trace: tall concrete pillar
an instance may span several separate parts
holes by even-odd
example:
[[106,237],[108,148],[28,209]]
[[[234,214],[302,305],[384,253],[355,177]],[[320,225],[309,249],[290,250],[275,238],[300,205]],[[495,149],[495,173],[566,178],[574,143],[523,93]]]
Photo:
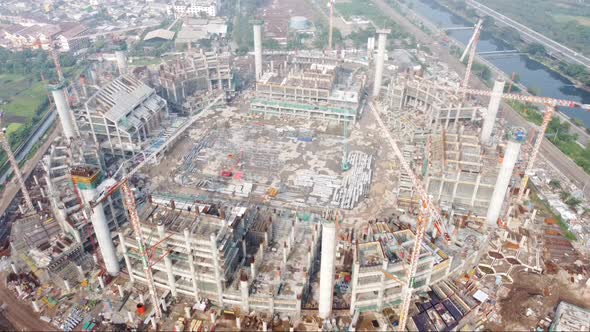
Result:
[[216,282],[218,299],[219,303],[223,303],[223,292],[221,279],[221,275],[219,263],[219,249],[217,243],[217,234],[213,233],[210,236],[210,243],[212,255],[214,273]]
[[117,64],[119,72],[120,75],[124,75],[127,74],[128,65],[127,60],[127,56],[125,51],[116,51],[115,54]]
[[63,134],[68,141],[72,138],[77,136],[74,117],[69,105],[63,83],[58,84],[49,86],[51,91],[62,128]]
[[243,272],[240,276],[240,284],[241,300],[242,298],[241,304],[241,308],[244,313],[249,313],[250,309],[249,308],[249,288],[247,275]]
[[319,311],[319,316],[323,319],[327,319],[330,317],[332,310],[333,296],[334,280],[335,266],[336,242],[336,227],[334,223],[330,222],[325,222],[322,227],[322,243],[321,254],[320,277]]
[[[176,285],[175,278],[173,271],[172,261],[168,254],[164,259],[168,280],[168,281],[172,296],[176,297],[177,295]],[[157,225],[157,230],[161,241],[164,241],[161,246],[164,246],[164,250],[167,250],[167,241],[165,241],[166,236],[165,228],[163,224]]]
[[496,80],[494,84],[493,90],[493,94],[490,99],[486,115],[484,119],[481,134],[481,144],[487,144],[489,143],[492,132],[496,119],[497,114],[502,98],[503,90],[504,92],[505,81]]
[[197,301],[199,298],[199,294],[198,283],[195,266],[194,263],[194,259],[191,246],[190,233],[189,229],[187,228],[185,229],[184,230],[184,234],[186,245],[186,250],[188,257],[189,268],[190,270],[192,280],[194,296]]
[[131,263],[130,258],[127,252],[127,247],[126,242],[124,236],[122,232],[118,232],[118,236],[120,243],[120,247],[123,254],[124,259],[129,277],[129,279],[133,284],[135,281],[135,277],[133,273],[133,268]]
[[[102,204],[98,204],[92,210],[92,215],[85,217],[90,218],[107,272],[114,277],[119,274],[120,268],[114,244],[111,235],[107,219]],[[87,167],[76,167],[71,172],[73,182],[77,187],[83,198],[86,203],[94,201],[97,197],[99,191],[97,190],[102,178],[100,170],[95,168]]]
[[255,66],[255,70],[256,80],[260,79],[262,75],[262,32],[263,20],[252,20],[254,36],[254,44]]
[[508,132],[507,137],[508,141],[501,167],[497,179],[487,212],[486,219],[488,226],[492,227],[495,226],[500,215],[502,207],[511,178],[514,167],[517,161],[521,145],[526,139],[526,135],[524,129],[520,128],[513,128]]
[[373,90],[373,97],[378,97],[381,89],[383,72],[385,57],[386,46],[387,36],[391,31],[388,29],[380,29],[375,32],[378,34],[378,51],[377,58],[375,62],[375,76]]

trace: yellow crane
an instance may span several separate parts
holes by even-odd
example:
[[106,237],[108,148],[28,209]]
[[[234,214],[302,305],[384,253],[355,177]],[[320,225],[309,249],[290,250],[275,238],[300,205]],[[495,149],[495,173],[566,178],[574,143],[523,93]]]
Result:
[[556,107],[578,108],[586,111],[590,110],[590,104],[582,104],[578,102],[569,100],[549,98],[550,97],[533,96],[510,93],[497,93],[487,90],[474,89],[463,87],[448,87],[420,82],[408,81],[407,85],[418,88],[421,86],[439,90],[487,97],[498,96],[505,100],[510,100],[535,104],[541,104],[545,106],[545,110],[542,123],[540,127],[538,135],[527,164],[521,184],[517,201],[522,202],[523,196],[543,139],[548,126],[552,119],[555,112]]
[[[7,138],[6,135],[6,127],[3,127],[0,136],[0,143],[4,151],[6,152],[8,160],[13,170],[16,179],[21,189],[22,194],[25,201],[27,212],[31,212],[35,211],[34,206],[31,199],[23,177],[21,172],[17,161],[13,153]],[[3,112],[0,112],[0,126],[2,121],[3,116]]]

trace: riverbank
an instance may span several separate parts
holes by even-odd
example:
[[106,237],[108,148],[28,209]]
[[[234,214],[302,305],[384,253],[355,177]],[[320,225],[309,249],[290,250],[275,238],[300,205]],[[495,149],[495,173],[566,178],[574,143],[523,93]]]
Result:
[[[534,54],[530,53],[528,47],[535,43],[528,43],[525,41],[518,35],[518,40],[516,40],[516,36],[512,36],[513,39],[506,38],[507,34],[503,27],[499,26],[494,22],[493,26],[487,25],[486,28],[496,39],[500,40],[521,53],[523,53],[530,59],[539,62],[547,68],[569,80],[574,85],[589,92],[590,92],[590,86],[586,85],[578,79],[570,75],[559,67],[559,65],[562,61],[556,59],[545,53],[541,54]],[[467,6],[459,8],[450,5],[449,0],[433,0],[444,7],[450,12],[473,24],[476,24],[476,19],[468,11],[474,8]],[[519,31],[513,30],[517,33]]]
[[[564,108],[557,111],[544,136],[549,140],[562,152],[580,167],[581,171],[590,174],[590,149],[585,148],[590,144],[590,137],[588,130],[589,122],[587,121],[580,127],[581,120],[563,112],[572,112],[571,110]],[[434,27],[440,35],[443,31],[434,22],[444,26],[453,27],[468,26],[468,21],[463,17],[458,15],[447,7],[435,0],[417,2],[412,9],[404,8],[406,12],[405,16],[409,18],[414,16],[421,21],[420,25],[424,24]],[[523,93],[530,91],[531,83],[530,76],[536,76],[537,71],[547,73],[553,78],[560,75],[528,57],[524,60],[515,60],[512,56],[512,63],[525,63],[527,67],[522,69],[528,85],[523,87]],[[530,105],[516,102],[509,104],[521,117],[538,127],[542,121],[542,110],[536,105]],[[495,37],[493,33],[488,30],[487,36],[483,37],[479,45],[488,50],[502,50],[512,48],[503,40]],[[463,31],[462,35],[454,32],[449,39],[454,44],[456,40],[459,45],[471,36],[472,31]],[[505,78],[508,73],[499,68],[488,59],[478,56],[474,65],[483,60],[483,64],[487,66],[491,63],[495,72],[500,71]],[[561,99],[570,99],[569,96],[553,95],[549,94],[545,91],[535,91],[535,94],[547,95]],[[451,52],[458,60],[462,48],[453,50],[454,46],[451,46]],[[446,15],[446,17],[435,17],[435,21],[429,21],[433,15]],[[539,84],[546,83],[539,79],[531,81]],[[579,110],[574,116],[586,115]],[[503,68],[511,67],[504,63]],[[429,18],[421,16],[424,12]],[[532,69],[528,69],[529,64],[533,65]],[[560,89],[568,85],[561,85]],[[413,25],[419,25],[416,21]],[[495,62],[501,61],[496,58]],[[564,82],[564,78],[559,82]],[[514,64],[511,66],[516,69]],[[387,0],[391,2],[396,0]]]

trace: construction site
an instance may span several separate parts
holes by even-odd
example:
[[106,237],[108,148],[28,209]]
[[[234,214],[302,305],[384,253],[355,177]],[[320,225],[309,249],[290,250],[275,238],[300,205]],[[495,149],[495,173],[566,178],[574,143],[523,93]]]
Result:
[[[39,329],[79,330],[224,331],[246,330],[267,331],[346,331],[520,329],[580,326],[570,322],[588,313],[589,292],[573,293],[589,281],[588,258],[572,245],[548,209],[537,202],[543,187],[536,170],[550,169],[537,155],[543,135],[556,107],[586,107],[574,102],[505,92],[506,82],[498,77],[491,91],[469,88],[474,52],[482,27],[479,23],[462,57],[468,60],[464,78],[443,68],[435,59],[425,68],[402,70],[386,43],[390,30],[378,29],[365,50],[332,51],[332,34],[325,50],[278,52],[263,50],[264,21],[253,21],[254,52],[247,58],[256,81],[242,90],[235,88],[239,71],[231,54],[191,48],[162,57],[156,67],[131,70],[125,51],[117,51],[112,64],[97,61],[77,82],[53,81],[50,88],[61,130],[30,178],[23,177],[3,133],[0,137],[22,192],[14,202],[16,218],[10,232],[10,258],[1,262],[8,297],[40,323]],[[517,100],[547,107],[538,134],[509,124],[500,117],[504,100]]]

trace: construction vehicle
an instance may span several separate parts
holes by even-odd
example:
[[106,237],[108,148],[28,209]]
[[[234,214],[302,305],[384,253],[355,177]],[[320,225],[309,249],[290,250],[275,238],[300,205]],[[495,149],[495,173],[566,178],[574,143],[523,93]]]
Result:
[[[3,126],[0,135],[0,143],[7,156],[9,162],[13,170],[17,182],[21,189],[22,194],[25,201],[26,209],[25,213],[31,213],[35,212],[35,209],[31,199],[19,166],[17,161],[13,153],[7,138],[6,136],[7,128]],[[0,110],[0,126],[1,126],[4,113]]]
[[535,104],[541,104],[545,106],[545,110],[542,123],[534,146],[528,161],[521,184],[518,197],[516,202],[522,202],[523,196],[537,156],[547,128],[553,117],[556,107],[580,108],[587,111],[590,110],[590,104],[582,104],[578,102],[569,100],[557,99],[546,97],[532,96],[510,93],[502,93],[498,94],[488,90],[481,90],[462,87],[448,87],[437,85],[421,83],[414,84],[413,82],[408,81],[408,85],[420,86],[420,85],[434,89],[453,92],[487,97],[498,96],[505,100],[510,100]]

